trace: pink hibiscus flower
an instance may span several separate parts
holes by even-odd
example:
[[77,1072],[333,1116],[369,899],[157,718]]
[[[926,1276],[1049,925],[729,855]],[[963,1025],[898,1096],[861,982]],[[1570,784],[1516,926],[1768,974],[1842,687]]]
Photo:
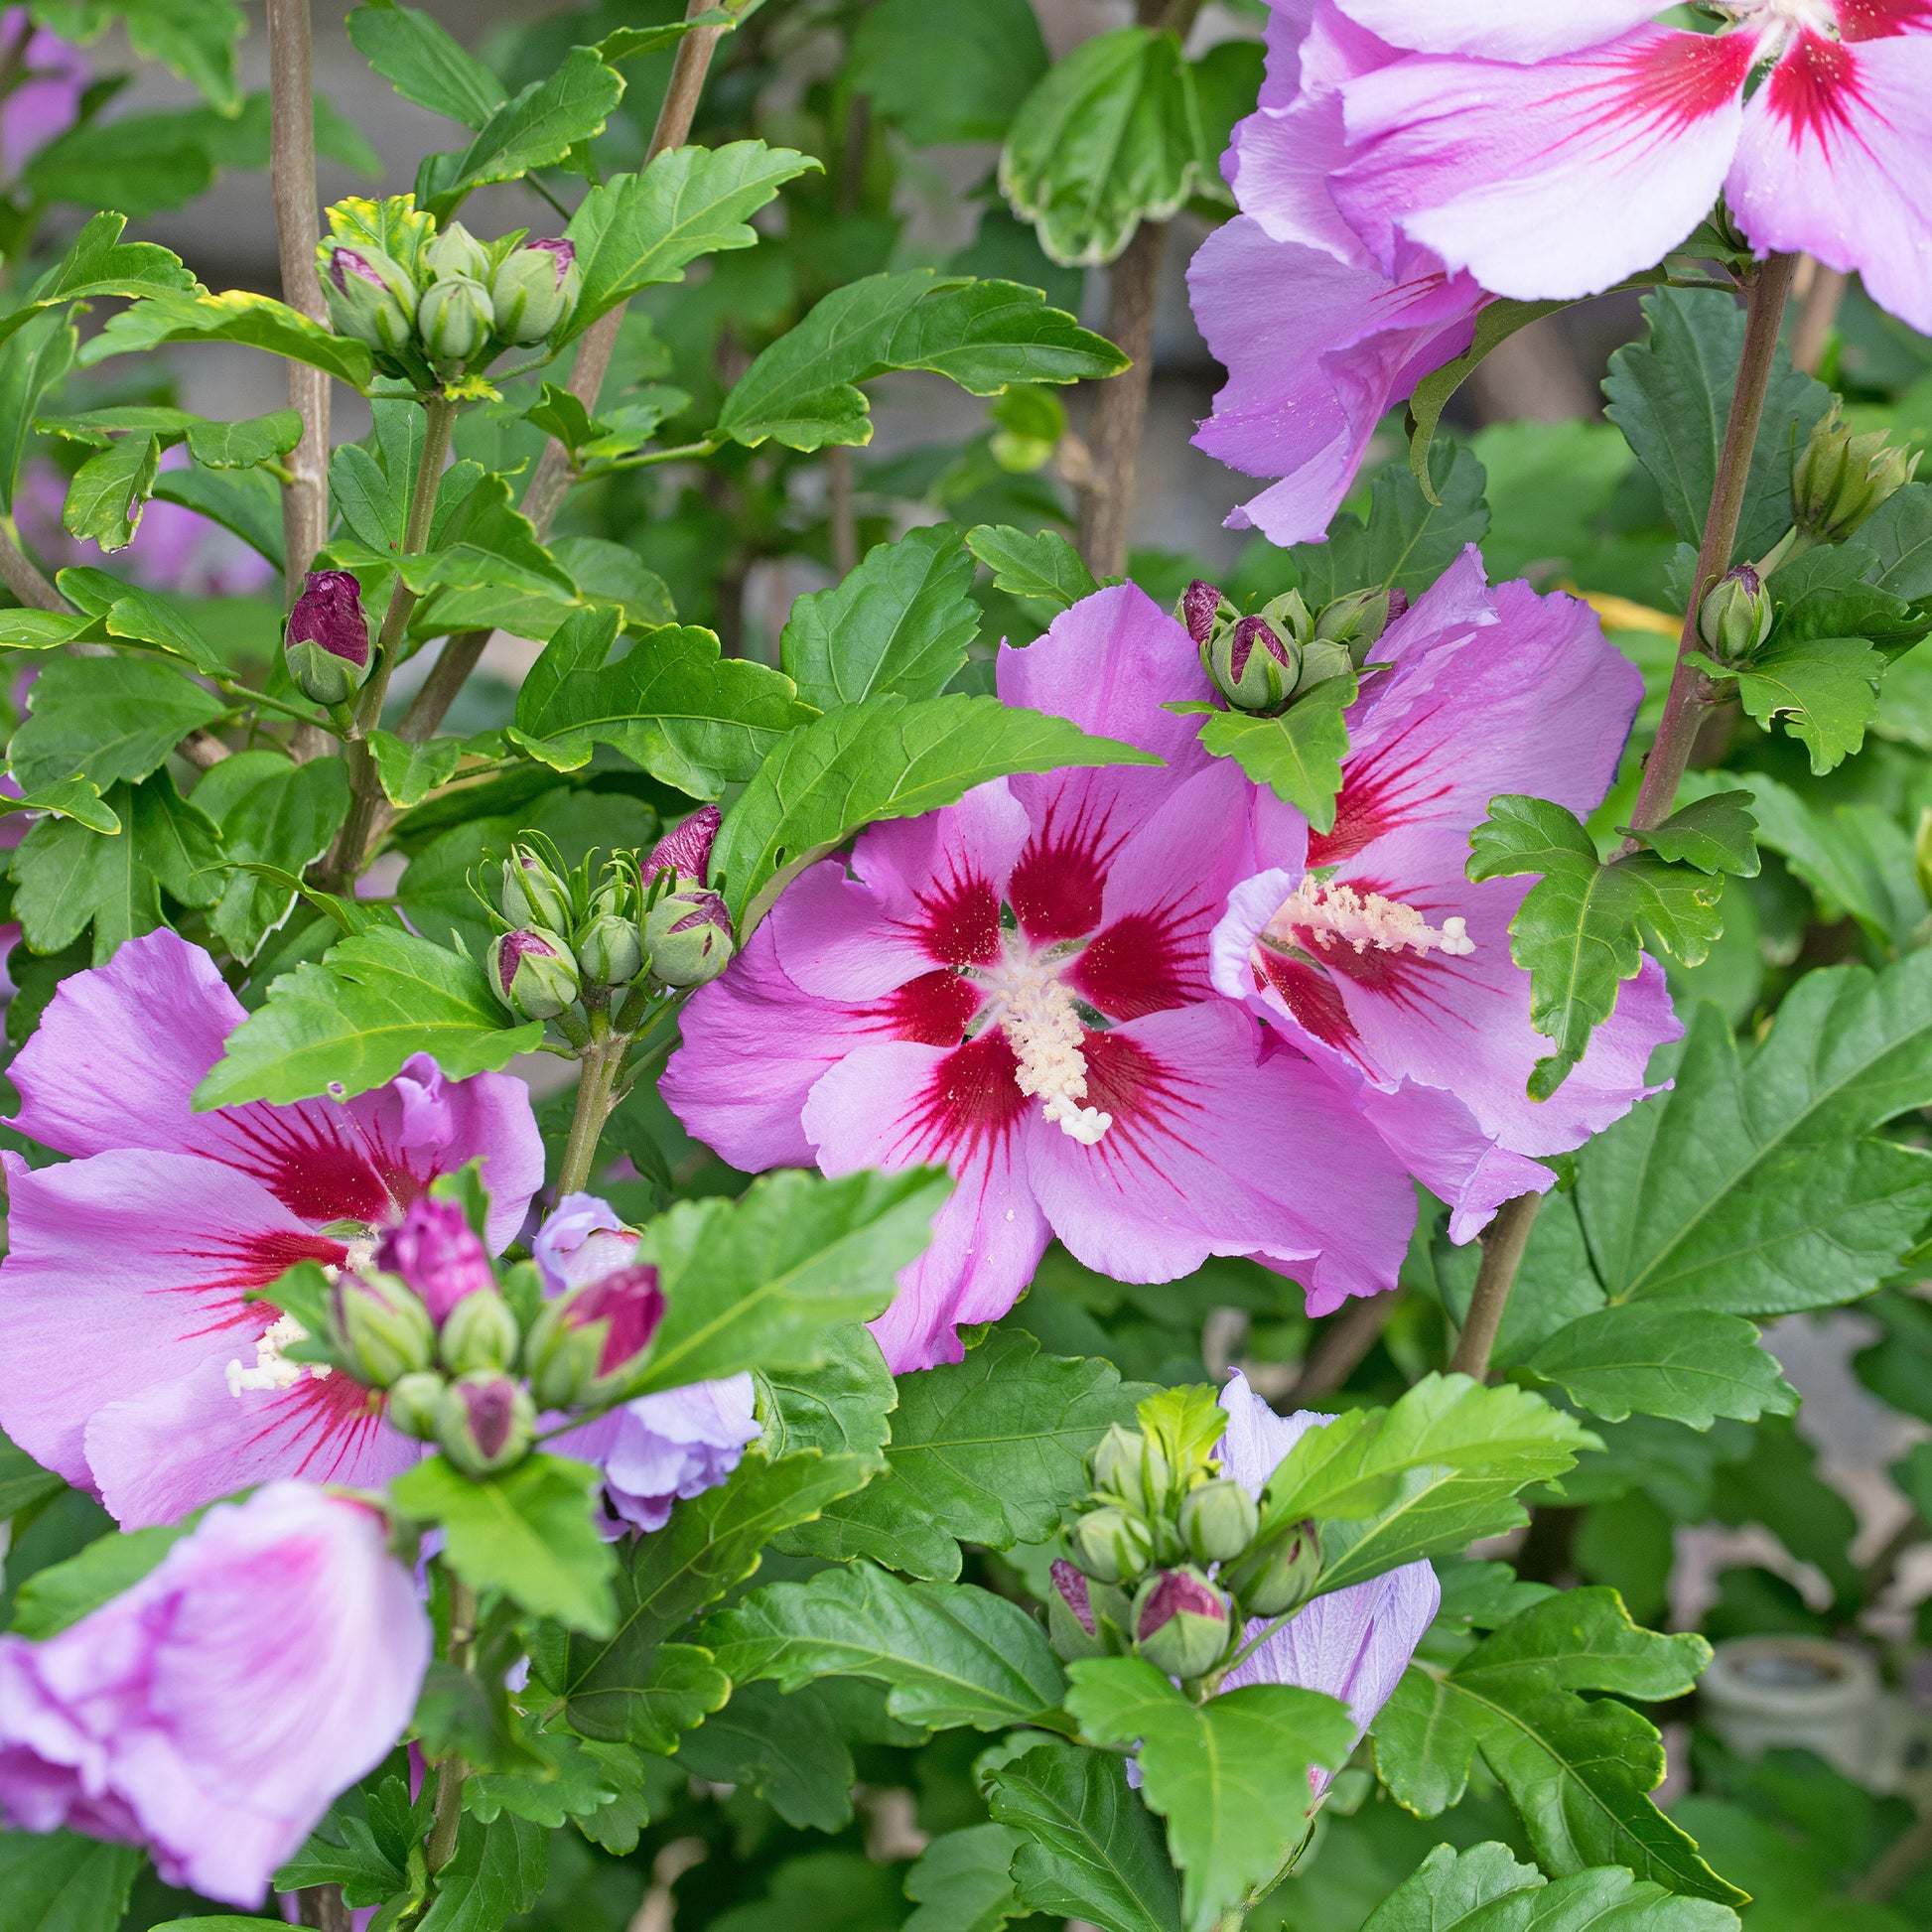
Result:
[[1644,1074],[1653,1047],[1680,1035],[1660,966],[1647,959],[1578,1066],[1549,1102],[1531,1102],[1524,1088],[1534,1064],[1552,1045],[1529,1025],[1529,975],[1511,960],[1508,926],[1532,883],[1518,878],[1473,885],[1466,876],[1470,834],[1497,793],[1534,793],[1587,816],[1606,793],[1642,690],[1639,674],[1606,640],[1587,606],[1563,594],[1539,597],[1520,581],[1490,589],[1473,547],[1376,644],[1373,655],[1393,668],[1370,676],[1348,716],[1351,743],[1332,830],[1322,835],[1267,791],[1255,795],[1256,861],[1267,869],[1235,887],[1213,940],[1215,983],[1356,1088],[1359,1105],[1413,1173],[1452,1207],[1451,1237],[1469,1240],[1505,1198],[1554,1184],[1536,1158],[1569,1151],[1621,1116],[1649,1091]]
[[1423,246],[1495,293],[1523,299],[1584,297],[1651,266],[1688,236],[1723,193],[1742,231],[1759,252],[1805,250],[1835,269],[1860,272],[1871,297],[1919,331],[1932,330],[1932,215],[1922,189],[1932,158],[1932,5],[1926,0],[1723,0],[1724,27],[1710,35],[1647,24],[1660,9],[1637,0],[1513,0],[1457,9],[1432,0],[1332,0],[1339,12],[1403,56],[1339,81],[1347,154],[1328,179],[1341,217],[1390,273],[1408,244]]
[[740,1169],[815,1164],[828,1173],[943,1162],[958,1179],[926,1255],[902,1272],[897,1300],[874,1327],[896,1371],[960,1357],[954,1324],[992,1320],[1013,1306],[1052,1235],[1088,1265],[1129,1282],[1174,1280],[1213,1255],[1257,1254],[1297,1276],[1316,1312],[1392,1285],[1414,1215],[1404,1174],[1328,1076],[1211,990],[1207,936],[1249,859],[1247,780],[1198,749],[1196,725],[1162,704],[1211,695],[1188,634],[1132,586],[1086,598],[1030,648],[1000,652],[1000,696],[1158,753],[1166,764],[1018,776],[979,787],[955,807],[866,831],[849,861],[825,861],[793,883],[724,976],[693,996],[661,1091],[689,1129]]
[[523,1083],[499,1074],[448,1082],[427,1056],[416,1056],[392,1083],[345,1102],[257,1103],[197,1114],[191,1096],[244,1014],[207,953],[165,929],[124,943],[108,964],[68,978],[9,1071],[23,1102],[13,1126],[71,1161],[36,1170],[7,1155],[10,1252],[0,1268],[0,1429],[33,1456],[100,1499],[126,1527],[171,1521],[215,1497],[277,1477],[375,1485],[422,1452],[371,1413],[359,1385],[282,1359],[295,1325],[243,1296],[301,1260],[358,1266],[431,1179],[481,1156],[491,1196],[490,1245],[499,1252],[516,1232],[542,1175],[542,1149]]

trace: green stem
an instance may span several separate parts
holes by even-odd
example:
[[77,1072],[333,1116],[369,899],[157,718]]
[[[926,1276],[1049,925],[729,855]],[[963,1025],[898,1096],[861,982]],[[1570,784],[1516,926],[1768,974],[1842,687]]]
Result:
[[613,1107],[613,1092],[630,1041],[627,1035],[607,1031],[596,1035],[582,1057],[582,1069],[574,1112],[557,1182],[558,1198],[586,1188],[595,1170],[598,1144]]
[[[439,1763],[436,1801],[432,1826],[425,1849],[426,1866],[432,1876],[441,1871],[455,1856],[462,1813],[462,1798],[467,1769],[460,1755],[452,1755]],[[467,1672],[472,1666],[478,1604],[474,1589],[450,1572],[449,1661]]]

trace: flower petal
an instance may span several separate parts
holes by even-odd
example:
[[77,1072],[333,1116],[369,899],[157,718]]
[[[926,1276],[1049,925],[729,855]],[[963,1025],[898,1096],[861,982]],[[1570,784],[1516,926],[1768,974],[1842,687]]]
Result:
[[1512,63],[1532,63],[1585,50],[1652,20],[1658,10],[1653,0],[1564,0],[1554,7],[1549,0],[1486,0],[1477,8],[1445,7],[1440,0],[1335,0],[1343,14],[1397,47],[1430,54],[1464,55]]
[[1398,230],[1497,294],[1519,299],[1575,299],[1599,292],[1652,265],[1687,236],[1710,209],[1735,153],[1742,117],[1741,90],[1756,49],[1754,37],[1642,29],[1602,48],[1529,68],[1454,58],[1415,57],[1346,84],[1347,127],[1356,155],[1334,180],[1336,203],[1385,267],[1394,263]]
[[1932,34],[1920,28],[1848,46],[1804,33],[1751,99],[1726,194],[1741,226],[1759,250],[1807,251],[1832,268],[1858,271],[1873,300],[1921,333],[1932,332],[1932,214],[1924,188],[1932,167],[1932,124],[1925,105],[1932,99]]

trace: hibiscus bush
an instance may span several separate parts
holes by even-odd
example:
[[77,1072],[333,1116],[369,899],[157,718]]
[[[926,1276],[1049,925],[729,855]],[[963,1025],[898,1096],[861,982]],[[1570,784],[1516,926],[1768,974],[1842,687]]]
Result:
[[[0,1264],[0,1932],[302,1923],[338,1932],[976,1932],[1057,1923],[1112,1932],[1784,1932],[1932,1921],[1923,1548],[1932,1530],[1932,1322],[1920,1278],[1932,1223],[1932,486],[1914,477],[1932,406],[1932,10],[1918,0],[1144,0],[1052,57],[1030,0],[596,0],[468,38],[394,0],[354,4],[346,34],[376,80],[448,125],[406,192],[313,82],[308,0],[267,0],[268,89],[242,92],[234,0],[33,0],[0,16],[0,650],[6,651],[6,1258]],[[1130,551],[1159,288],[1183,247],[1195,321],[1226,375],[1196,444],[1256,486],[1216,562],[1170,534]],[[1463,382],[1521,331],[1601,296],[1603,418],[1472,424]],[[282,291],[219,290],[139,228],[235,170],[267,176]],[[183,407],[185,371],[280,361],[289,406],[235,421]],[[1904,1459],[1826,1473],[1785,1365]],[[874,452],[872,402],[969,431]],[[163,69],[198,105],[128,106],[121,64]],[[369,175],[369,193],[322,205],[317,153]]]

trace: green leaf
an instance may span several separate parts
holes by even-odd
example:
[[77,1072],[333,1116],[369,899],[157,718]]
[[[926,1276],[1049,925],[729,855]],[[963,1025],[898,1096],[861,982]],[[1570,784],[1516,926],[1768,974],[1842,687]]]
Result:
[[957,142],[1003,140],[1019,103],[1047,69],[1048,59],[1030,0],[956,0],[942,9],[914,0],[884,0],[862,17],[853,40],[848,71],[851,85],[871,97],[875,112],[897,125],[915,147]]
[[101,1536],[75,1556],[32,1573],[17,1586],[11,1629],[18,1635],[37,1642],[59,1633],[134,1585],[155,1569],[191,1526],[185,1523]]
[[1496,347],[1528,326],[1573,305],[1566,301],[1523,301],[1497,297],[1478,310],[1470,349],[1428,374],[1417,383],[1410,400],[1410,467],[1427,500],[1437,500],[1430,465],[1432,446],[1445,408],[1466,379]]
[[644,566],[634,551],[623,545],[587,535],[561,538],[551,548],[556,561],[567,571],[581,596],[619,605],[624,628],[648,628],[675,623],[676,615],[669,590],[662,578]]
[[0,318],[0,341],[5,341],[45,311],[80,299],[114,296],[135,298],[163,291],[190,291],[200,286],[173,252],[154,243],[123,243],[119,240],[128,216],[110,211],[91,215],[65,255],[33,285],[28,303]]
[[503,1815],[487,1826],[469,1816],[461,1821],[455,1856],[437,1876],[435,1894],[427,1912],[417,1923],[415,1932],[496,1932],[512,1914],[529,1911],[535,1904],[548,1875],[549,1836],[542,1828],[514,1815]]
[[[182,658],[199,671],[211,676],[225,675],[227,666],[222,657],[179,608],[159,594],[143,590],[123,590],[116,588],[114,601],[101,620],[109,637],[151,644]],[[70,581],[74,573],[64,569],[57,582]]]
[[379,730],[371,733],[368,741],[384,795],[394,804],[409,810],[454,776],[465,750],[461,740],[436,739],[424,744],[405,741],[392,733]]
[[1703,1431],[1722,1416],[1751,1422],[1764,1413],[1791,1414],[1797,1406],[1798,1395],[1781,1377],[1779,1362],[1758,1344],[1757,1328],[1739,1316],[1698,1310],[1624,1305],[1588,1313],[1563,1327],[1538,1347],[1525,1364],[1535,1377],[1561,1386],[1574,1402],[1610,1422],[1621,1422],[1633,1411],[1665,1417]]
[[1823,775],[1863,747],[1865,729],[1876,715],[1885,658],[1861,636],[1774,640],[1742,665],[1725,666],[1699,652],[1693,655],[1708,670],[1734,671],[1740,703],[1754,721],[1768,731],[1776,717],[1784,717],[1789,734],[1807,745],[1813,774]]
[[1492,1842],[1458,1853],[1449,1844],[1435,1847],[1421,1866],[1369,1916],[1361,1932],[1736,1932],[1738,1917],[1727,1907],[1708,1899],[1680,1897],[1617,1866],[1600,1866],[1550,1881],[1533,1866],[1518,1865],[1507,1847]]
[[42,397],[57,388],[69,369],[77,349],[78,337],[69,317],[52,311],[31,315],[0,344],[0,511],[12,514],[21,464],[30,444]]
[[1537,1062],[1528,1086],[1532,1099],[1548,1099],[1581,1060],[1593,1031],[1614,1011],[1620,981],[1635,977],[1641,966],[1640,921],[1686,966],[1700,965],[1721,933],[1722,879],[1641,854],[1601,865],[1592,839],[1572,813],[1550,801],[1504,793],[1491,801],[1489,817],[1472,832],[1468,877],[1475,882],[1530,873],[1541,873],[1510,924],[1512,958],[1532,974],[1531,1021],[1536,1030],[1555,1042],[1555,1053]]
[[1135,1749],[1145,1803],[1167,1819],[1169,1849],[1182,1875],[1182,1922],[1190,1932],[1210,1932],[1224,1914],[1266,1891],[1308,1830],[1308,1774],[1313,1766],[1336,1770],[1354,1747],[1355,1731],[1345,1704],[1313,1691],[1274,1684],[1250,1686],[1193,1704],[1152,1665],[1138,1658],[1101,1658],[1071,1664],[1066,1705],[1088,1739]]
[[15,734],[10,748],[12,772],[24,790],[33,791],[70,776],[85,779],[103,792],[120,781],[138,781],[159,768],[183,737],[220,717],[224,701],[166,665],[134,658],[58,656],[48,661],[27,696],[31,715]]
[[1016,596],[1044,600],[1063,611],[1100,588],[1072,543],[1058,533],[1047,531],[1030,534],[1012,526],[981,525],[969,531],[965,542],[972,555],[992,572],[995,587]]
[[144,352],[169,342],[215,341],[238,343],[321,369],[356,389],[366,391],[372,375],[371,351],[364,344],[339,336],[273,298],[238,289],[220,294],[164,293],[148,295],[114,318],[81,348],[79,360],[89,366],[117,353]]
[[727,784],[752,777],[765,754],[810,714],[797,703],[791,680],[759,664],[722,657],[717,635],[697,626],[666,626],[647,633],[611,665],[605,662],[618,633],[620,614],[607,608],[574,613],[557,631],[523,682],[517,701],[517,730],[562,754],[565,768],[587,761],[592,745],[606,744],[653,775],[696,797],[716,797]]
[[63,527],[74,537],[95,542],[105,553],[121,550],[132,540],[158,470],[159,444],[153,435],[127,435],[89,459],[71,478],[63,511]]
[[966,594],[974,573],[957,526],[943,524],[911,531],[899,541],[878,545],[838,586],[797,599],[781,634],[780,667],[794,681],[800,700],[822,712],[891,691],[915,699],[939,696],[963,663],[978,626],[979,609]]
[[[1459,1800],[1477,1748],[1521,1816],[1538,1863],[1559,1877],[1613,1863],[1677,1893],[1736,1905],[1745,1896],[1710,1870],[1690,1838],[1661,1814],[1648,1797],[1667,1768],[1660,1736],[1622,1698],[1653,1702],[1688,1694],[1711,1654],[1703,1638],[1662,1635],[1634,1627],[1613,1589],[1594,1587],[1559,1592],[1517,1615],[1447,1670],[1414,1664],[1373,1725],[1377,1771],[1399,1802],[1427,1817]],[[1580,1691],[1616,1694],[1586,1701]]]
[[1194,81],[1175,33],[1133,26],[1086,39],[1049,69],[1019,108],[1001,158],[1000,187],[1017,213],[1035,224],[1042,250],[1064,266],[1108,263],[1120,253],[1142,220],[1168,220],[1191,195],[1216,182],[1215,157],[1207,148]]
[[749,140],[712,148],[684,146],[665,152],[639,173],[618,176],[587,194],[564,232],[576,247],[582,283],[577,305],[558,340],[567,343],[599,317],[646,286],[682,279],[689,264],[703,255],[755,246],[759,237],[749,217],[770,202],[784,182],[823,165],[809,155]]
[[1485,1907],[1498,1900],[1512,1898],[1522,1905],[1524,1893],[1545,1887],[1548,1881],[1535,1866],[1518,1864],[1507,1846],[1488,1842],[1459,1853],[1448,1844],[1433,1849],[1416,1871],[1392,1892],[1364,1923],[1360,1932],[1469,1932],[1482,1922]]
[[481,129],[506,100],[506,91],[496,75],[467,51],[434,17],[421,10],[393,5],[390,0],[373,0],[350,11],[346,21],[349,40],[375,72],[388,81],[402,98],[475,129]]
[[1708,874],[1725,873],[1743,877],[1757,877],[1761,864],[1755,843],[1756,821],[1749,809],[1753,794],[1746,790],[1715,792],[1680,808],[1650,830],[1619,828],[1669,862],[1685,862]]
[[886,1472],[788,1541],[799,1552],[845,1559],[859,1554],[916,1577],[950,1581],[959,1576],[962,1540],[998,1549],[1044,1541],[1059,1524],[1061,1508],[1078,1500],[1090,1487],[1084,1459],[1112,1422],[1132,1426],[1139,1386],[1123,1386],[1111,1363],[1040,1355],[1033,1336],[1000,1331],[967,1352],[963,1361],[899,1377]]
[[1878,553],[1862,535],[1840,543],[1816,548],[1779,567],[1767,582],[1778,611],[1775,640],[1862,637],[1880,646],[1888,654],[1911,646],[1926,635],[1928,619],[1914,612],[1909,601],[1879,583],[1884,567]]
[[857,1675],[889,1686],[889,1713],[905,1724],[935,1727],[966,1725],[989,1731],[1017,1723],[1050,1723],[1063,1691],[1064,1678],[1038,1623],[1018,1605],[972,1586],[903,1583],[867,1564],[823,1571],[806,1583],[771,1585],[706,1621],[699,1635],[734,1682],[770,1679],[789,1691],[820,1677]]
[[679,1740],[676,1760],[695,1776],[717,1783],[743,1787],[768,1804],[792,1827],[834,1833],[844,1830],[854,1819],[850,1793],[857,1775],[852,1756],[829,1710],[809,1687],[786,1696],[766,1682],[737,1686],[728,1704]]
[[997,776],[1070,766],[1160,762],[1153,755],[1111,740],[1089,737],[1061,718],[1001,704],[997,699],[956,694],[916,701],[889,692],[828,714],[786,737],[768,756],[726,816],[712,855],[711,874],[740,917],[776,875],[844,841],[865,824],[887,818],[911,817],[956,801],[975,786]]
[[1049,306],[1039,292],[1009,282],[937,275],[927,268],[864,278],[828,294],[796,327],[762,351],[727,397],[715,434],[755,447],[769,439],[801,451],[871,441],[869,402],[855,384],[896,369],[940,373],[975,395],[999,394],[1012,382],[1063,383],[1118,374],[1127,360],[1112,345],[1080,328],[1071,316]]
[[617,1608],[610,1581],[617,1567],[614,1548],[603,1540],[593,1516],[593,1499],[604,1478],[592,1465],[541,1452],[494,1476],[467,1477],[438,1454],[419,1462],[391,1480],[389,1494],[395,1506],[415,1521],[442,1525],[446,1536],[444,1561],[478,1591],[502,1590],[526,1610],[594,1636],[608,1636],[616,1626]]
[[[298,877],[328,850],[348,809],[346,769],[341,759],[323,757],[298,765],[279,752],[242,752],[222,760],[199,780],[192,801],[217,824],[227,856],[237,864],[256,863]],[[296,890],[261,872],[236,872],[228,879],[209,925],[239,959],[252,961],[269,935],[283,927],[297,900]]]
[[[1686,544],[1700,543],[1747,327],[1744,312],[1730,296],[1716,291],[1657,289],[1643,299],[1648,337],[1615,352],[1604,385],[1609,413],[1660,490],[1670,520]],[[1781,347],[1770,375],[1735,545],[1721,567],[1765,555],[1791,524],[1790,475],[1793,463],[1831,399],[1823,383],[1794,371]]]
[[1211,757],[1232,757],[1252,781],[1270,786],[1279,798],[1299,809],[1317,833],[1332,830],[1341,778],[1340,764],[1350,749],[1345,713],[1357,696],[1360,681],[1351,673],[1323,680],[1278,716],[1264,717],[1229,709],[1206,708],[1199,742]]
[[241,105],[233,48],[245,29],[241,10],[229,0],[38,0],[33,11],[37,21],[65,39],[86,46],[98,38],[110,21],[123,27],[132,51],[143,59],[159,62],[196,87],[213,108],[230,115]]
[[676,1736],[724,1704],[731,1683],[705,1649],[667,1641],[697,1612],[756,1572],[763,1546],[782,1528],[808,1519],[828,1501],[865,1481],[864,1458],[821,1455],[814,1449],[769,1461],[754,1449],[725,1482],[675,1505],[665,1530],[630,1542],[616,1579],[618,1612],[614,1628],[603,1639],[569,1638],[532,1656],[539,1677],[568,1701],[571,1725],[588,1737],[625,1739],[661,1753],[676,1749]]
[[1913,604],[1932,596],[1932,483],[1911,483],[1898,490],[1860,527],[1857,541],[1872,550],[1879,566],[1877,586]]
[[110,1844],[59,1830],[48,1835],[0,1831],[0,1932],[115,1932],[125,1911],[133,1884],[146,1860],[139,1847]]
[[907,1932],[998,1932],[1011,1919],[1023,1914],[1009,1867],[1023,1838],[1002,1824],[988,1823],[952,1831],[932,1840],[904,1877],[905,1894],[919,1906],[906,1921]]
[[76,778],[60,780],[15,799],[0,799],[0,815],[13,811],[37,812],[69,818],[95,832],[112,835],[123,829],[118,814],[102,800],[98,788],[90,781]]
[[1818,969],[1798,979],[1763,1041],[1742,1054],[1716,1009],[1698,1009],[1669,1093],[1653,1097],[1593,1141],[1580,1158],[1576,1196],[1592,1269],[1610,1304],[1646,1303],[1760,1318],[1855,1300],[1894,1273],[1932,1211],[1932,1156],[1879,1135],[1884,1123],[1932,1103],[1932,954],[1916,953],[1876,977],[1862,968]]
[[758,1366],[770,1371],[813,1366],[829,1358],[836,1324],[878,1316],[894,1298],[897,1273],[929,1244],[931,1220],[950,1193],[951,1179],[940,1170],[912,1169],[894,1173],[867,1172],[833,1179],[797,1170],[764,1174],[736,1199],[714,1197],[678,1203],[642,1229],[636,1259],[656,1265],[666,1306],[638,1394],[720,1378]]
[[249,469],[290,453],[301,440],[303,424],[299,413],[289,408],[238,421],[199,421],[188,429],[188,445],[195,460],[210,470]]
[[891,1437],[890,1417],[898,1400],[898,1390],[876,1340],[862,1323],[854,1321],[833,1327],[825,1333],[826,1359],[812,1369],[759,1371],[759,1413],[763,1421],[766,1451],[775,1457],[809,1446],[831,1453],[858,1453],[878,1472],[885,1468],[881,1448]]
[[1289,550],[1304,597],[1314,610],[1357,589],[1401,588],[1413,598],[1429,588],[1470,543],[1479,543],[1489,533],[1490,515],[1485,499],[1486,476],[1482,465],[1471,452],[1442,439],[1430,454],[1436,500],[1430,498],[1406,463],[1390,463],[1372,478],[1367,522],[1350,510],[1337,513],[1322,544],[1300,544]]
[[32,827],[13,859],[14,910],[30,949],[40,953],[61,952],[93,925],[92,964],[105,964],[122,940],[155,930],[163,923],[161,891],[188,907],[210,906],[219,896],[221,853],[212,824],[190,802],[181,799],[170,774],[163,768],[136,786],[116,785],[103,797],[104,816],[116,819],[122,828],[117,835],[103,836],[77,817],[50,818]]
[[410,588],[422,593],[446,584],[468,586],[486,573],[486,579],[516,584],[563,599],[574,596],[575,588],[567,574],[538,539],[530,521],[510,505],[509,480],[498,474],[477,476],[468,489],[449,482],[460,474],[453,468],[446,479],[431,529],[431,550],[419,555],[394,560]]
[[264,1098],[281,1104],[326,1093],[346,1097],[386,1083],[416,1052],[429,1052],[452,1079],[502,1068],[516,1053],[534,1049],[541,1033],[540,1022],[517,1027],[490,993],[481,969],[462,955],[394,927],[376,927],[336,944],[321,962],[308,962],[270,984],[266,1003],[229,1035],[224,1056],[203,1080],[194,1099],[200,1111]]
[[519,179],[532,170],[562,162],[574,147],[599,135],[624,92],[624,80],[590,48],[575,47],[551,74],[532,82],[493,111],[429,199],[418,198],[440,223],[447,223],[469,194],[482,185]]
[[1025,1908],[1056,1917],[1078,1917],[1112,1932],[1181,1932],[1178,1886],[1158,1827],[1127,1779],[1125,1760],[1117,1754],[1050,1741],[992,1769],[988,1776],[988,1802],[995,1819],[1025,1835],[1010,1866],[1015,1890]]

